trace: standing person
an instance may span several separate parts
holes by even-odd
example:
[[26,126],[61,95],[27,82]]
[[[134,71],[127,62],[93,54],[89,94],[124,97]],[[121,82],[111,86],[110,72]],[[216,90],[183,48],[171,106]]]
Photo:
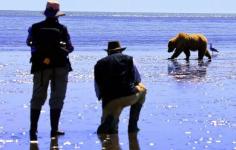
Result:
[[30,107],[30,141],[37,141],[37,126],[40,114],[41,109],[45,102],[47,97],[47,90],[50,83],[51,90],[49,102],[50,108],[51,135],[51,137],[55,137],[59,135],[64,135],[64,132],[58,131],[58,125],[61,112],[64,102],[67,87],[68,77],[68,73],[72,70],[68,55],[74,49],[71,43],[69,34],[66,27],[59,23],[58,17],[65,15],[63,12],[59,11],[59,5],[58,1],[54,0],[49,0],[47,3],[46,8],[44,12],[46,19],[41,22],[33,24],[29,29],[29,34],[27,40],[27,45],[31,47],[31,60],[30,60],[32,64],[31,68],[31,72],[33,75],[33,92]]
[[129,133],[137,133],[139,130],[137,124],[142,106],[145,100],[146,90],[144,86],[141,82],[140,74],[134,64],[132,57],[121,53],[127,48],[121,48],[119,41],[112,41],[108,43],[108,49],[106,49],[108,56],[101,59],[97,62],[94,68],[95,84],[95,88],[96,94],[99,100],[102,100],[102,108],[103,108],[102,112],[101,125],[98,127],[97,132],[99,134],[118,134],[118,127],[119,117],[123,108],[127,106],[131,106],[130,111],[128,130]]

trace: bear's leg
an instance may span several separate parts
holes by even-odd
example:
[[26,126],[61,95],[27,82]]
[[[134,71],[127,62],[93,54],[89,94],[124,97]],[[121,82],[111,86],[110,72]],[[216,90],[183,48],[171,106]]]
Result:
[[176,49],[174,53],[171,57],[170,59],[175,59],[176,58],[181,54],[182,50],[178,49]]
[[190,54],[190,50],[184,50],[184,52],[186,56],[186,58],[184,59],[189,60]]
[[205,54],[205,49],[199,49],[198,52],[198,60],[202,60]]
[[205,55],[206,56],[209,58],[207,59],[211,59],[211,56],[208,50],[206,48]]

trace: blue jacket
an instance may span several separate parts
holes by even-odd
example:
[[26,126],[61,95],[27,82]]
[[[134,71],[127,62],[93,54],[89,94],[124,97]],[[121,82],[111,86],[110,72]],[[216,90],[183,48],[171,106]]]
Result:
[[139,91],[134,87],[141,81],[141,79],[139,73],[136,67],[134,66],[133,59],[131,56],[125,55],[121,53],[113,53],[115,54],[108,55],[108,56],[101,59],[97,62],[94,68],[95,84],[96,93],[98,98],[98,99],[102,99],[103,105],[103,107],[109,102],[114,99],[126,96],[132,95]]

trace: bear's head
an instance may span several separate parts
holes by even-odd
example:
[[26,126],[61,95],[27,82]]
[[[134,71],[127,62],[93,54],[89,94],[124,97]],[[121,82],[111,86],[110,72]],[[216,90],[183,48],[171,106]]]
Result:
[[174,40],[170,40],[168,43],[168,51],[169,53],[174,51],[174,50],[176,47],[176,42]]

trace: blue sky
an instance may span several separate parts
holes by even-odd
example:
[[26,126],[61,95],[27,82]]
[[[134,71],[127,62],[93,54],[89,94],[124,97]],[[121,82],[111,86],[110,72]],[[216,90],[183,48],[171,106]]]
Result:
[[[61,10],[68,11],[87,11],[118,12],[159,12],[182,13],[236,13],[236,0],[59,0],[61,4]],[[0,6],[0,10],[41,10],[45,8],[46,0],[3,0]]]

